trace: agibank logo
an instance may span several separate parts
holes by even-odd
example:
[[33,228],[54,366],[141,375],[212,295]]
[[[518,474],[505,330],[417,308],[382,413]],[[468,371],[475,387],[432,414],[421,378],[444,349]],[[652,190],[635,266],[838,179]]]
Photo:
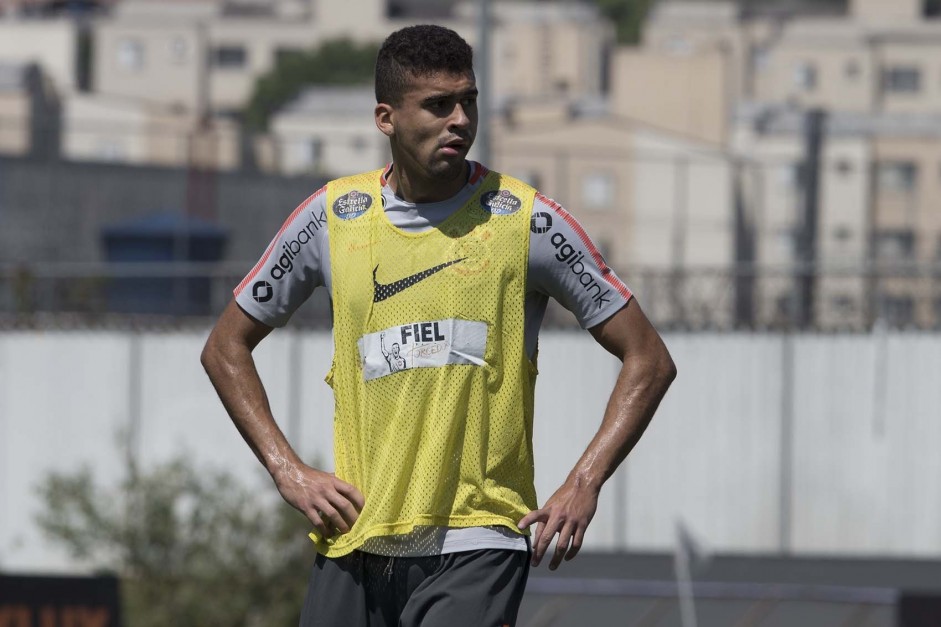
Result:
[[280,243],[280,254],[269,270],[270,277],[275,281],[279,281],[293,271],[295,259],[308,244],[313,241],[317,232],[325,228],[327,223],[325,210],[321,209],[319,216],[312,211],[308,213],[309,221],[305,224],[300,224],[297,231],[285,235],[284,239]]
[[332,207],[334,214],[341,219],[350,220],[362,215],[371,207],[373,200],[371,195],[355,190],[354,190],[337,198]]
[[602,285],[591,270],[595,266],[591,263],[585,264],[586,255],[584,251],[576,248],[570,244],[564,234],[554,231],[550,239],[552,245],[556,250],[554,257],[557,261],[565,265],[576,277],[578,282],[601,310],[612,298],[611,289]]
[[492,214],[497,215],[509,215],[514,213],[520,209],[522,205],[522,201],[508,190],[504,189],[497,191],[492,191],[485,193],[481,196],[481,203],[483,208]]
[[255,301],[261,303],[265,303],[271,300],[273,296],[273,289],[270,283],[263,281],[258,281],[253,285],[252,296]]

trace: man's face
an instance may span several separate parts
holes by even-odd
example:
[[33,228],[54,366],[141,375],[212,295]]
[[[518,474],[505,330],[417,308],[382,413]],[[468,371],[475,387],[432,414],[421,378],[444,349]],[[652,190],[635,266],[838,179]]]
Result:
[[398,105],[390,106],[389,119],[393,142],[394,157],[397,166],[402,166],[426,178],[445,181],[455,179],[463,173],[464,160],[475,139],[478,120],[476,83],[473,73],[457,74],[443,72],[427,76],[412,76],[409,86]]
[[400,347],[398,343],[393,343],[392,348],[392,353],[394,357],[399,357]]

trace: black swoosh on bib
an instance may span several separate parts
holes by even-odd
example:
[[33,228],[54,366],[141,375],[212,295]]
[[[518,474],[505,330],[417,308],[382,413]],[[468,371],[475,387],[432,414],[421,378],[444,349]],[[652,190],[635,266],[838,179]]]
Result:
[[374,292],[373,303],[378,303],[391,297],[449,266],[460,262],[467,258],[461,258],[446,262],[396,281],[388,284],[382,284],[376,281],[376,273],[378,269],[378,264],[373,272]]

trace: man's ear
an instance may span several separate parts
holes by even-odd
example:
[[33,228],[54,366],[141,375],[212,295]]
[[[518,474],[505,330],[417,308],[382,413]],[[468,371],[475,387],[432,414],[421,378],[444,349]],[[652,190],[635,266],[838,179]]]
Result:
[[394,136],[393,109],[389,104],[380,103],[376,105],[374,112],[376,126],[382,133],[388,137]]

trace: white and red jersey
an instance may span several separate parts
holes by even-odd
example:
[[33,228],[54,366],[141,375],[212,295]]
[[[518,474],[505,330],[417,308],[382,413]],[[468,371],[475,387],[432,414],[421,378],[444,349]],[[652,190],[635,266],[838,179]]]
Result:
[[[582,328],[590,328],[610,317],[628,302],[632,293],[608,266],[598,249],[575,218],[556,202],[538,193],[532,211],[525,310],[525,346],[530,358],[535,354],[538,334],[550,296],[574,314]],[[326,222],[326,188],[322,188],[304,201],[288,218],[269,246],[261,259],[235,290],[236,301],[246,312],[259,321],[273,327],[282,327],[316,287],[325,287],[332,293],[329,244]],[[383,177],[382,198],[384,209],[392,224],[408,232],[419,232],[434,228],[467,202],[477,189],[487,169],[475,162],[469,162],[471,166],[467,184],[454,197],[440,202],[420,204],[410,203],[396,196],[386,182],[392,166],[388,167]]]

